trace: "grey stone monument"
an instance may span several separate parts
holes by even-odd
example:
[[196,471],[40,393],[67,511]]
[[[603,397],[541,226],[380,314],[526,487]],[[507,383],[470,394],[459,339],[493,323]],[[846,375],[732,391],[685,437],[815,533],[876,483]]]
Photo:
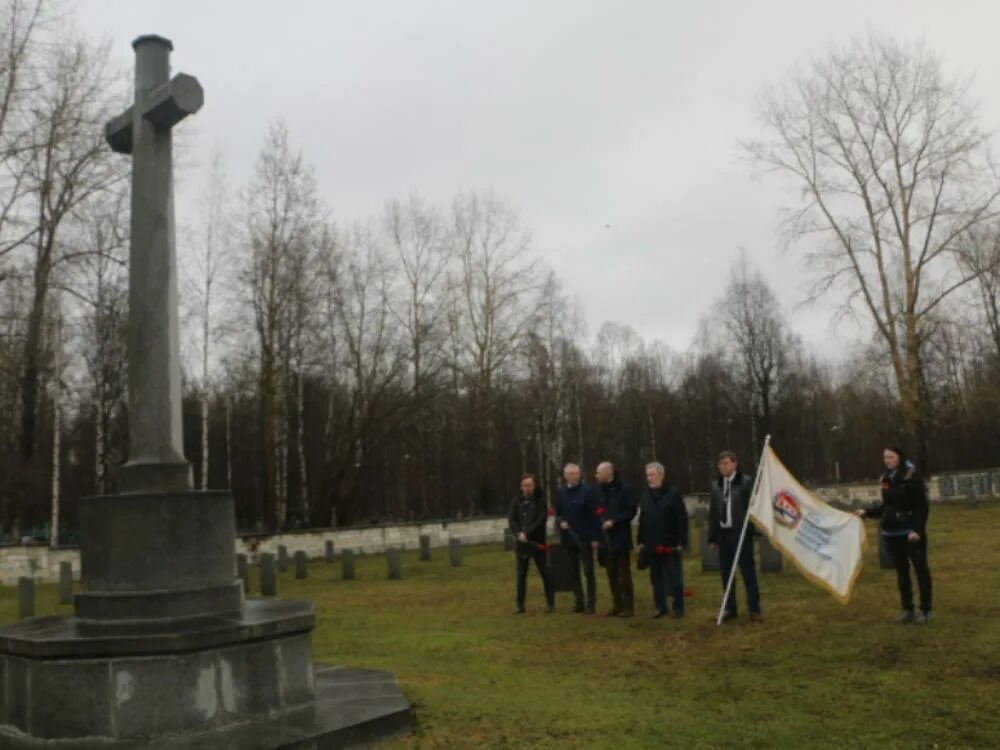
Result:
[[766,536],[759,535],[758,539],[761,573],[778,573],[782,571],[783,567],[783,558],[781,554],[770,542]]
[[34,617],[35,613],[35,590],[34,579],[27,577],[18,577],[18,615],[19,619],[24,619]]
[[456,567],[462,566],[463,562],[463,553],[461,540],[453,537],[449,539],[449,557],[451,566]]
[[279,573],[285,573],[288,569],[288,551],[286,545],[279,545],[277,549],[277,569]]
[[702,527],[699,531],[699,547],[701,562],[702,572],[719,571],[720,567],[718,549],[712,549],[708,542],[708,527]]
[[66,605],[72,604],[73,588],[73,576],[71,563],[67,561],[60,562],[59,573],[59,604]]
[[313,666],[310,639],[316,617],[312,602],[245,598],[235,570],[235,523],[233,501],[229,492],[192,492],[190,467],[182,454],[176,258],[174,234],[171,128],[202,106],[203,92],[196,79],[183,73],[170,78],[170,41],[152,34],[135,39],[135,104],[107,124],[106,139],[116,152],[132,155],[132,177],[128,327],[129,455],[118,479],[122,494],[80,499],[79,508],[81,591],[74,596],[74,616],[32,617],[0,631],[0,671],[4,676],[0,712],[0,748],[114,748],[268,748],[294,746],[320,748],[370,742],[407,730],[410,708],[391,673]]
[[388,571],[388,578],[391,580],[398,580],[402,578],[402,564],[400,550],[397,548],[391,548],[386,550],[386,556]]
[[261,597],[273,597],[277,595],[277,578],[275,564],[275,557],[273,553],[264,553],[260,555],[259,565]]
[[355,556],[353,550],[345,550],[341,552],[342,570],[342,576],[343,580],[353,580],[355,577]]
[[295,579],[305,579],[308,575],[308,557],[305,551],[299,550],[294,553],[295,571]]
[[425,534],[420,536],[419,540],[420,548],[419,559],[423,562],[427,562],[432,560],[431,545],[431,537]]
[[326,540],[324,548],[325,556],[325,561],[328,563],[333,563],[335,560],[335,553],[334,542],[331,540]]
[[236,566],[237,576],[241,581],[244,594],[247,595],[250,593],[250,582],[247,558],[245,554],[236,554]]

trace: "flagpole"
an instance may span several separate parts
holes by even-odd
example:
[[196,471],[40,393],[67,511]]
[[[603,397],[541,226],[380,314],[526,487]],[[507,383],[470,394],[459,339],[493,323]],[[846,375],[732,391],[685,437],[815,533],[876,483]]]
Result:
[[[750,521],[750,504],[748,503],[746,509],[746,513],[738,544],[720,608],[716,624],[720,627],[724,615],[726,603],[731,592],[742,549]],[[752,502],[756,495],[767,449],[768,449],[771,435],[767,434],[758,465],[750,500]]]

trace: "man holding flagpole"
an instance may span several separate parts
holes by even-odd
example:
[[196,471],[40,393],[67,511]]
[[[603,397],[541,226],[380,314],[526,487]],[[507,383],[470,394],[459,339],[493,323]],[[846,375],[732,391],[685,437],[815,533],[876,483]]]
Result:
[[730,573],[738,566],[744,582],[751,622],[763,622],[753,551],[752,536],[749,542],[743,543],[744,527],[748,522],[748,511],[753,490],[754,480],[740,471],[736,453],[730,450],[720,452],[718,463],[719,477],[712,485],[710,495],[708,541],[719,550],[720,570],[725,599],[721,622],[737,619],[738,614],[734,586],[729,584]]

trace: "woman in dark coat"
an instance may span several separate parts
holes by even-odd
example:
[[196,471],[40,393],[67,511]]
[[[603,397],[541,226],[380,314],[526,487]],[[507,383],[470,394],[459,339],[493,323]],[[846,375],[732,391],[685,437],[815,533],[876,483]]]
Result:
[[[932,607],[932,581],[927,559],[927,534],[926,527],[929,510],[925,482],[899,447],[887,447],[883,453],[885,471],[881,479],[881,503],[869,509],[856,511],[858,516],[881,519],[880,530],[891,555],[896,569],[902,609],[895,622],[902,624],[930,622]],[[915,612],[910,572],[911,563],[916,575],[920,598],[920,613]]]

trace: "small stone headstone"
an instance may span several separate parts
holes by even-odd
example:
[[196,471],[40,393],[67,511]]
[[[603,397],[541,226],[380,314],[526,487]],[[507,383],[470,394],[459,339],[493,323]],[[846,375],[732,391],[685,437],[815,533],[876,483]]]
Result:
[[391,548],[386,551],[386,556],[388,567],[388,578],[391,580],[398,580],[402,578],[402,566],[400,552],[397,548]]
[[420,561],[425,561],[423,562],[431,561],[431,540],[430,536],[425,534],[420,536]]
[[782,571],[783,567],[783,558],[780,552],[774,547],[766,536],[759,535],[759,550],[761,570],[762,573],[778,573]]
[[718,549],[711,548],[708,542],[708,527],[701,527],[699,535],[699,544],[702,572],[719,571],[720,567]]
[[278,573],[285,573],[288,569],[288,551],[286,545],[279,545],[277,549],[277,569]]
[[69,561],[60,562],[59,573],[59,603],[65,605],[72,603],[73,591],[73,586],[72,567]]
[[353,550],[345,550],[341,552],[342,572],[342,578],[345,580],[353,580],[355,577],[355,556]]
[[699,527],[705,526],[707,524],[709,512],[707,508],[701,507],[695,509],[695,518],[696,526]]
[[236,554],[236,564],[237,576],[242,582],[244,594],[249,594],[250,590],[250,583],[248,569],[248,562],[245,554]]
[[881,569],[895,569],[895,565],[887,544],[886,539],[880,532],[878,545],[879,553],[879,564]]
[[33,617],[35,613],[35,598],[34,579],[27,577],[20,577],[18,580],[18,615],[19,619],[23,619]]
[[260,587],[262,596],[277,596],[277,577],[275,567],[275,556],[271,553],[264,553],[260,555]]
[[325,562],[329,563],[333,563],[335,560],[335,551],[334,542],[331,540],[325,540]]
[[548,549],[548,555],[547,559],[550,579],[556,592],[569,592],[573,590],[573,583],[574,577],[571,558],[567,549],[560,544],[549,544]]
[[449,557],[451,566],[456,567],[462,566],[463,562],[463,557],[461,540],[457,538],[449,538]]
[[509,528],[504,528],[504,550],[507,551],[513,550],[515,545],[515,538]]
[[295,579],[305,579],[308,575],[308,557],[305,551],[299,550],[294,553],[295,571]]

